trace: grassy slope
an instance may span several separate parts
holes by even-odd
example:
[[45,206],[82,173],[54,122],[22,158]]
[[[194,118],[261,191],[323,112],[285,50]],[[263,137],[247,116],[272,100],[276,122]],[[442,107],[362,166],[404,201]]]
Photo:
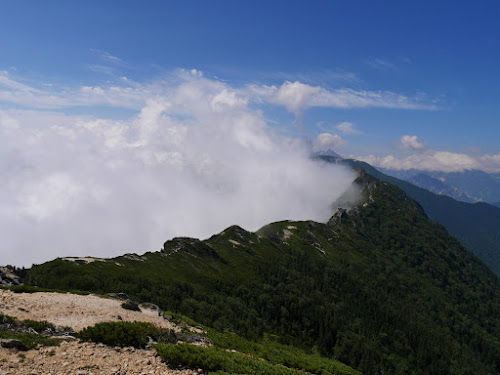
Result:
[[316,351],[351,365],[364,373],[406,374],[484,374],[500,372],[500,290],[497,277],[440,226],[427,219],[419,205],[397,188],[364,175],[358,182],[363,185],[368,204],[359,206],[347,214],[337,214],[326,224],[311,222],[281,222],[268,225],[255,234],[234,226],[204,242],[188,239],[177,239],[167,242],[162,252],[145,254],[140,261],[119,257],[106,262],[74,263],[58,260],[34,267],[29,272],[29,282],[40,286],[63,289],[85,289],[99,292],[122,291],[137,299],[154,302],[163,308],[182,313],[200,322],[222,330],[234,331],[252,339],[258,339],[269,333],[277,335],[281,343]]

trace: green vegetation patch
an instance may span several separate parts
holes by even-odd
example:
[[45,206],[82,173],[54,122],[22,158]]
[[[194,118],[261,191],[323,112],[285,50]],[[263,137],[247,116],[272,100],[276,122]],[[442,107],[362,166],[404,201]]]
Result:
[[17,322],[17,319],[14,317],[7,315],[4,314],[0,312],[0,323],[13,323]]
[[47,329],[55,329],[55,326],[51,323],[47,321],[37,321],[29,319],[27,319],[23,321],[24,324],[30,328],[38,332],[41,332]]
[[[171,320],[179,325],[189,326],[198,326],[205,331],[204,335],[209,338],[215,348],[221,349],[224,356],[231,355],[236,351],[238,355],[242,353],[246,356],[255,360],[265,361],[269,365],[277,365],[281,370],[285,367],[301,371],[301,373],[324,375],[360,375],[361,373],[338,361],[322,357],[318,353],[309,354],[298,348],[280,344],[277,340],[277,336],[264,334],[264,338],[258,342],[251,341],[239,336],[232,332],[222,332],[206,327],[191,319],[180,314],[171,313]],[[180,355],[186,350],[180,348],[180,352],[176,352],[175,357],[182,362],[176,364],[184,367],[197,368],[191,364],[192,358]],[[226,372],[231,372],[227,369],[219,369],[217,373],[222,374]],[[214,354],[203,354],[206,356],[214,356]],[[197,365],[207,371],[215,371],[209,370]],[[174,349],[165,349],[170,352]]]
[[211,329],[207,329],[207,336],[211,339],[215,346],[225,349],[232,349],[254,356],[261,358],[273,364],[285,366],[291,368],[300,369],[310,373],[321,375],[340,374],[346,374],[353,375],[361,373],[338,361],[322,357],[318,353],[309,354],[298,348],[281,344],[276,341],[277,337],[270,335],[265,335],[264,339],[257,343],[252,342],[240,337],[234,333],[228,332],[221,333]]
[[171,366],[180,366],[190,368],[199,368],[209,372],[220,372],[232,374],[267,375],[292,375],[305,374],[305,372],[294,369],[287,368],[280,365],[275,365],[261,359],[237,352],[232,352],[225,349],[214,347],[203,347],[185,344],[180,345],[164,344],[159,344],[155,346],[161,358]]
[[124,347],[128,346],[132,346],[136,348],[144,348],[148,342],[148,337],[157,338],[161,336],[162,332],[151,323],[141,322],[123,322],[108,322],[98,323],[91,327],[87,327],[78,333],[77,337],[85,341],[90,341],[98,343],[102,343],[107,345]]
[[0,331],[0,339],[16,339],[24,343],[30,350],[35,348],[38,346],[58,346],[63,339],[48,338],[43,336],[39,334],[25,333],[19,333],[4,331]]

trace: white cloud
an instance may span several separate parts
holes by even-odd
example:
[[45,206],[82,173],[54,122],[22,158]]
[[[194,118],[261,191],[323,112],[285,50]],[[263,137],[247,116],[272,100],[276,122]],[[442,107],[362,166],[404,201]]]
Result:
[[487,155],[477,158],[466,154],[440,151],[429,150],[425,152],[405,157],[398,157],[393,155],[381,156],[370,155],[366,156],[356,156],[357,159],[365,161],[370,164],[383,168],[399,170],[407,170],[411,169],[433,171],[456,172],[471,169],[478,169],[490,172],[500,172],[500,155]]
[[343,122],[339,124],[335,127],[339,130],[344,134],[360,134],[361,132],[355,128],[354,124],[349,122]]
[[381,156],[369,155],[365,156],[349,155],[349,157],[361,160],[378,167],[397,170],[408,170],[412,169],[428,171],[459,172],[459,171],[476,169],[494,173],[500,172],[500,154],[492,155],[471,155],[464,153],[453,152],[431,149],[414,135],[405,135],[400,138],[398,144],[399,148],[408,151],[414,152],[413,154],[404,156],[389,155]]
[[483,155],[479,157],[479,161],[482,167],[485,171],[495,172],[496,173],[500,172],[500,154],[496,154],[492,155]]
[[345,144],[345,140],[340,137],[339,135],[335,134],[325,133],[321,133],[316,138],[313,143],[313,152],[327,151],[331,150],[334,151],[338,148]]
[[305,84],[298,82],[285,82],[278,90],[274,99],[275,102],[283,105],[290,111],[294,113],[298,113],[305,107],[309,106],[315,95],[321,91],[321,87],[315,87]]
[[378,108],[411,109],[419,109],[432,110],[437,109],[436,105],[423,103],[421,97],[412,98],[399,94],[388,91],[377,91],[355,90],[347,88],[338,89],[330,91],[319,86],[313,86],[296,81],[296,82],[285,81],[280,87],[272,86],[262,86],[252,85],[248,87],[249,91],[259,100],[266,100],[272,103],[284,105],[290,111],[297,115],[306,109],[312,107],[353,108],[366,108],[373,107]]
[[[1,258],[3,263],[22,265],[45,261],[58,256],[82,255],[108,256],[159,249],[164,241],[174,236],[206,237],[234,223],[252,231],[272,221],[288,219],[326,221],[331,214],[329,204],[350,185],[354,177],[350,171],[334,166],[324,166],[309,159],[311,149],[305,142],[276,135],[268,125],[261,111],[250,107],[248,91],[234,88],[227,84],[205,78],[197,72],[187,72],[173,83],[167,80],[146,86],[110,87],[87,87],[72,91],[67,98],[55,91],[52,95],[63,103],[110,103],[138,108],[137,116],[122,121],[86,116],[69,116],[57,111],[19,110],[0,110],[0,236],[2,240]],[[37,102],[35,107],[45,103],[47,93],[35,90],[31,93]],[[30,93],[30,87],[12,85],[15,94]],[[331,135],[331,143],[340,140]]]
[[405,135],[400,138],[399,144],[402,149],[413,151],[421,152],[427,149],[427,146],[423,143],[419,141],[417,136],[413,135],[413,136],[409,135]]
[[[10,103],[33,109],[59,109],[71,107],[107,106],[139,110],[144,106],[148,98],[168,95],[173,83],[192,80],[204,80],[206,85],[216,85],[221,82],[205,80],[202,73],[195,69],[191,70],[178,70],[166,79],[146,84],[140,84],[125,78],[107,86],[94,86],[86,85],[76,88],[59,89],[52,87],[37,88],[24,83],[13,77],[6,71],[0,72],[0,102]],[[239,89],[232,89],[238,96],[238,100],[242,100],[244,105],[248,101],[259,103],[270,103],[284,106],[291,112],[298,116],[305,110],[312,107],[351,108],[366,108],[370,107],[408,109],[436,109],[435,105],[424,103],[421,97],[412,98],[399,94],[387,91],[367,91],[344,88],[330,91],[319,86],[313,86],[299,82],[286,81],[280,87],[263,85],[249,85]]]

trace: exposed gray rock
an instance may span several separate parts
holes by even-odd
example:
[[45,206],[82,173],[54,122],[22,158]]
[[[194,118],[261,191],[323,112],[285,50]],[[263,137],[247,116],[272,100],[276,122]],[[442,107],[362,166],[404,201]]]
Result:
[[8,267],[6,267],[0,266],[0,286],[4,286],[8,287],[12,286],[21,285],[20,277],[12,272]]
[[125,302],[121,304],[121,307],[125,309],[134,311],[138,311],[140,312],[141,310],[138,303],[134,301],[130,300],[126,300]]
[[161,312],[160,308],[156,305],[155,304],[146,302],[147,303],[142,303],[138,306],[142,309],[145,309],[154,311],[158,312],[158,315],[161,316]]
[[129,298],[127,294],[120,292],[118,293],[108,293],[107,295],[110,297],[123,300],[128,300]]

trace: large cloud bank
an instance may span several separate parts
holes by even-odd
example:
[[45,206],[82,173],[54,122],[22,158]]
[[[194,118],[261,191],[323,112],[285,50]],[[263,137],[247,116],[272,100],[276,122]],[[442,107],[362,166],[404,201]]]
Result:
[[[234,223],[252,231],[269,222],[286,219],[326,221],[331,214],[329,204],[350,186],[354,177],[353,173],[337,166],[327,166],[310,160],[310,146],[305,142],[274,134],[261,111],[249,104],[250,97],[222,82],[204,78],[194,73],[175,83],[162,87],[161,94],[137,89],[123,99],[127,105],[140,107],[138,114],[127,120],[117,120],[87,116],[66,115],[61,112],[21,109],[0,110],[0,236],[2,240],[1,263],[28,266],[62,256],[93,256],[108,257],[130,252],[141,252],[159,249],[164,241],[174,236],[193,236],[204,238]],[[39,99],[40,94],[23,87],[18,88]],[[110,90],[93,93],[98,96],[109,95]],[[90,95],[94,89],[88,87],[85,93]]]

